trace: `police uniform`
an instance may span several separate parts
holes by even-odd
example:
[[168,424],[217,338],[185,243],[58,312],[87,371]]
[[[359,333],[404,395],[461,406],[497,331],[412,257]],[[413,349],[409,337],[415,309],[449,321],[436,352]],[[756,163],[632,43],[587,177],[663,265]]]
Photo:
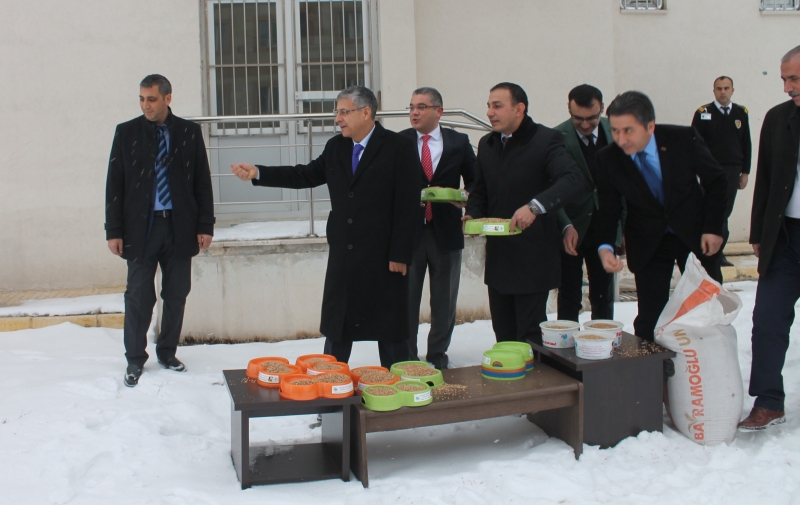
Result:
[[751,165],[751,141],[748,112],[747,108],[739,104],[731,103],[727,106],[727,112],[719,102],[715,101],[698,108],[693,117],[692,125],[700,134],[707,145],[712,155],[723,168],[727,176],[727,203],[725,216],[726,220],[724,231],[725,243],[729,234],[727,220],[732,212],[741,174],[749,174]]

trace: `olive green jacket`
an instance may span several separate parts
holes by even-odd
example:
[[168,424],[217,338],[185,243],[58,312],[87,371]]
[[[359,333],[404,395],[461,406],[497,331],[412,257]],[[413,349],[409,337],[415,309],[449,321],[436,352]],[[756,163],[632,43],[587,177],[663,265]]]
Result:
[[[565,147],[568,153],[576,162],[591,191],[584,192],[577,198],[559,210],[557,216],[559,228],[562,232],[570,223],[578,233],[579,239],[578,244],[581,244],[590,226],[594,212],[598,207],[598,200],[596,187],[580,147],[573,121],[569,119],[554,128],[564,134]],[[608,118],[600,118],[600,125],[609,143],[613,142]],[[619,226],[616,247],[622,246],[622,227]],[[622,221],[624,222],[624,211]]]

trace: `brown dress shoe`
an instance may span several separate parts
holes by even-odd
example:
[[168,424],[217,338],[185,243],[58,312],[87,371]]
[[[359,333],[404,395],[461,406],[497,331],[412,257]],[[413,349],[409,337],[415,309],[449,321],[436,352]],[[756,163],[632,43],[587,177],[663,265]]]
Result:
[[758,407],[754,407],[749,416],[738,424],[738,430],[742,432],[747,432],[762,431],[769,427],[784,423],[786,419],[783,411],[773,411]]

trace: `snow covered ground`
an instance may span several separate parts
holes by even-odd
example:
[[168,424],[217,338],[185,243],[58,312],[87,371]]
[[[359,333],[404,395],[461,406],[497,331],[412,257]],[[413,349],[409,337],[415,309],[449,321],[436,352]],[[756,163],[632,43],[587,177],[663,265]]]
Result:
[[124,293],[95,295],[72,298],[67,298],[36,300],[25,300],[18,306],[0,308],[0,317],[47,316],[62,316],[86,314],[124,313]]
[[[739,434],[730,446],[700,447],[665,424],[663,433],[643,433],[605,451],[587,445],[579,462],[565,443],[550,438],[523,418],[514,417],[370,435],[370,489],[364,489],[356,479],[256,487],[241,491],[230,458],[230,402],[220,370],[245,367],[250,358],[268,355],[297,356],[322,350],[321,339],[282,342],[181,347],[178,356],[187,363],[187,374],[163,370],[151,358],[137,388],[129,389],[122,384],[124,362],[121,330],[65,325],[0,334],[0,504],[295,504],[299,503],[350,504],[479,504],[494,503],[579,504],[800,504],[800,350],[791,346],[785,367],[788,423],[767,433]],[[310,429],[314,416],[253,420],[251,434],[252,443],[277,444],[318,441],[320,429]],[[450,352],[453,366],[477,365],[482,352],[495,342],[489,321],[457,326]],[[745,306],[734,324],[739,334],[739,355],[743,378],[749,378],[751,317],[756,283],[743,282],[730,285],[742,298]],[[376,343],[356,343],[350,365],[358,366],[378,363]],[[616,318],[630,325],[636,313],[635,302],[616,304]],[[429,326],[420,325],[421,350]],[[792,337],[800,337],[800,325],[794,324]],[[748,396],[744,410],[748,412],[753,402]]]
[[[277,239],[302,238],[307,237],[310,230],[309,220],[303,221],[277,221],[242,223],[226,227],[219,227],[214,230],[214,242],[237,241],[248,241]],[[315,220],[315,234],[321,237],[326,237],[327,220]]]

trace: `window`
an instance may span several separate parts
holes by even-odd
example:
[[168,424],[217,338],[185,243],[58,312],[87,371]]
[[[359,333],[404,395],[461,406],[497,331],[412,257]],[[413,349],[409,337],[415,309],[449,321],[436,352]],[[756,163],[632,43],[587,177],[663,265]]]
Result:
[[793,11],[800,10],[800,0],[760,0],[760,11]]
[[663,0],[620,0],[620,10],[664,10],[664,4]]

